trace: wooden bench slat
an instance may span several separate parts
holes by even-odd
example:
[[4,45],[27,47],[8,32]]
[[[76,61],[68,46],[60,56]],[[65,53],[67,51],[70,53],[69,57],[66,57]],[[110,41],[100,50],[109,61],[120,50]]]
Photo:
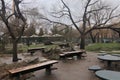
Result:
[[45,62],[32,65],[31,65],[24,67],[19,68],[10,70],[7,71],[11,74],[21,73],[20,72],[32,69],[46,66],[49,65],[51,65],[59,62],[55,60],[50,60],[52,61],[47,61]]

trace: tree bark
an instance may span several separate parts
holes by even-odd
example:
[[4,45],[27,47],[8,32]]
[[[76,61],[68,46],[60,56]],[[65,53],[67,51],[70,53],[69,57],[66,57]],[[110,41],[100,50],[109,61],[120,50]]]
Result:
[[5,44],[4,40],[1,41],[2,45],[1,50],[4,51],[5,51]]
[[13,62],[17,62],[18,61],[17,50],[17,44],[16,40],[13,40]]
[[83,33],[81,36],[80,48],[81,49],[85,49],[85,35]]
[[90,36],[92,41],[92,43],[96,43],[96,37],[92,35],[92,32],[90,32]]

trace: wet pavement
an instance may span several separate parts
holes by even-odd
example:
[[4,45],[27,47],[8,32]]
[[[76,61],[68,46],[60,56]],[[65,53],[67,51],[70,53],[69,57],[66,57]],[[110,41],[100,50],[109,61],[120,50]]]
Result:
[[[87,57],[84,58],[86,59],[81,59],[77,60],[71,59],[65,61],[59,60],[59,63],[58,64],[54,64],[53,67],[57,67],[58,68],[57,70],[53,70],[51,75],[49,75],[45,74],[45,69],[39,70],[33,73],[35,75],[30,77],[32,78],[26,79],[29,80],[100,80],[95,76],[94,72],[89,71],[88,68],[89,66],[98,65],[103,66],[101,62],[97,59],[97,53],[89,52],[87,52]],[[8,64],[12,63],[11,57],[7,57],[3,58],[1,56],[0,61],[2,61],[2,63],[8,63]],[[29,54],[19,54],[19,57],[23,59],[28,57],[31,58],[34,56],[29,56]],[[34,57],[38,56],[40,57],[41,55],[38,51],[38,54],[35,54]],[[44,59],[42,56],[40,59]]]
[[31,78],[27,80],[100,80],[95,76],[94,72],[89,71],[88,68],[89,66],[98,65],[102,66],[100,62],[97,58],[97,54],[95,53],[90,53],[90,52],[86,55],[88,56],[84,59],[76,60],[70,59],[72,60],[63,61],[59,61],[59,62],[58,64],[54,64],[53,67],[57,67],[59,69],[52,71],[52,74],[51,75],[47,75],[45,74],[45,70],[41,70],[34,72],[34,76]]

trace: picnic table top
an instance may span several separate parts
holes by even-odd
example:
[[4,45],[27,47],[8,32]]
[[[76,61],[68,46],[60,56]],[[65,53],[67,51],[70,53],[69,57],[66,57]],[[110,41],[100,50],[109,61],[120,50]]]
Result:
[[109,55],[105,55],[103,56],[97,56],[98,58],[99,59],[107,61],[120,61],[120,57],[116,56]]
[[100,78],[100,79],[109,80],[120,80],[120,72],[108,70],[100,70],[95,72],[96,76]]

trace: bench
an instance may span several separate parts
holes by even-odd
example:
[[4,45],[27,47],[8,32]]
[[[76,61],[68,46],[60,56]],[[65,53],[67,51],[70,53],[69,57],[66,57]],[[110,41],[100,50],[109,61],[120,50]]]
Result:
[[27,52],[32,54],[30,55],[33,55],[33,53],[36,53],[34,52],[39,50],[43,52],[44,52],[45,47],[40,47],[38,48],[29,48]]
[[[19,80],[19,78],[21,75],[35,71],[43,69],[46,69],[46,74],[51,74],[51,72],[52,68],[51,68],[53,64],[58,63],[58,61],[56,60],[52,60],[48,61],[40,63],[27,66],[14,69],[10,70],[8,70],[10,77],[17,77]],[[55,69],[55,68],[54,67],[54,69]],[[56,67],[56,69],[57,69],[57,68]]]
[[[81,58],[83,53],[86,53],[85,50],[78,50],[76,51],[64,52],[61,54],[59,54],[60,60],[61,58],[66,59],[68,57],[78,56],[76,57],[80,59]],[[84,56],[83,55],[83,57],[84,57]]]

